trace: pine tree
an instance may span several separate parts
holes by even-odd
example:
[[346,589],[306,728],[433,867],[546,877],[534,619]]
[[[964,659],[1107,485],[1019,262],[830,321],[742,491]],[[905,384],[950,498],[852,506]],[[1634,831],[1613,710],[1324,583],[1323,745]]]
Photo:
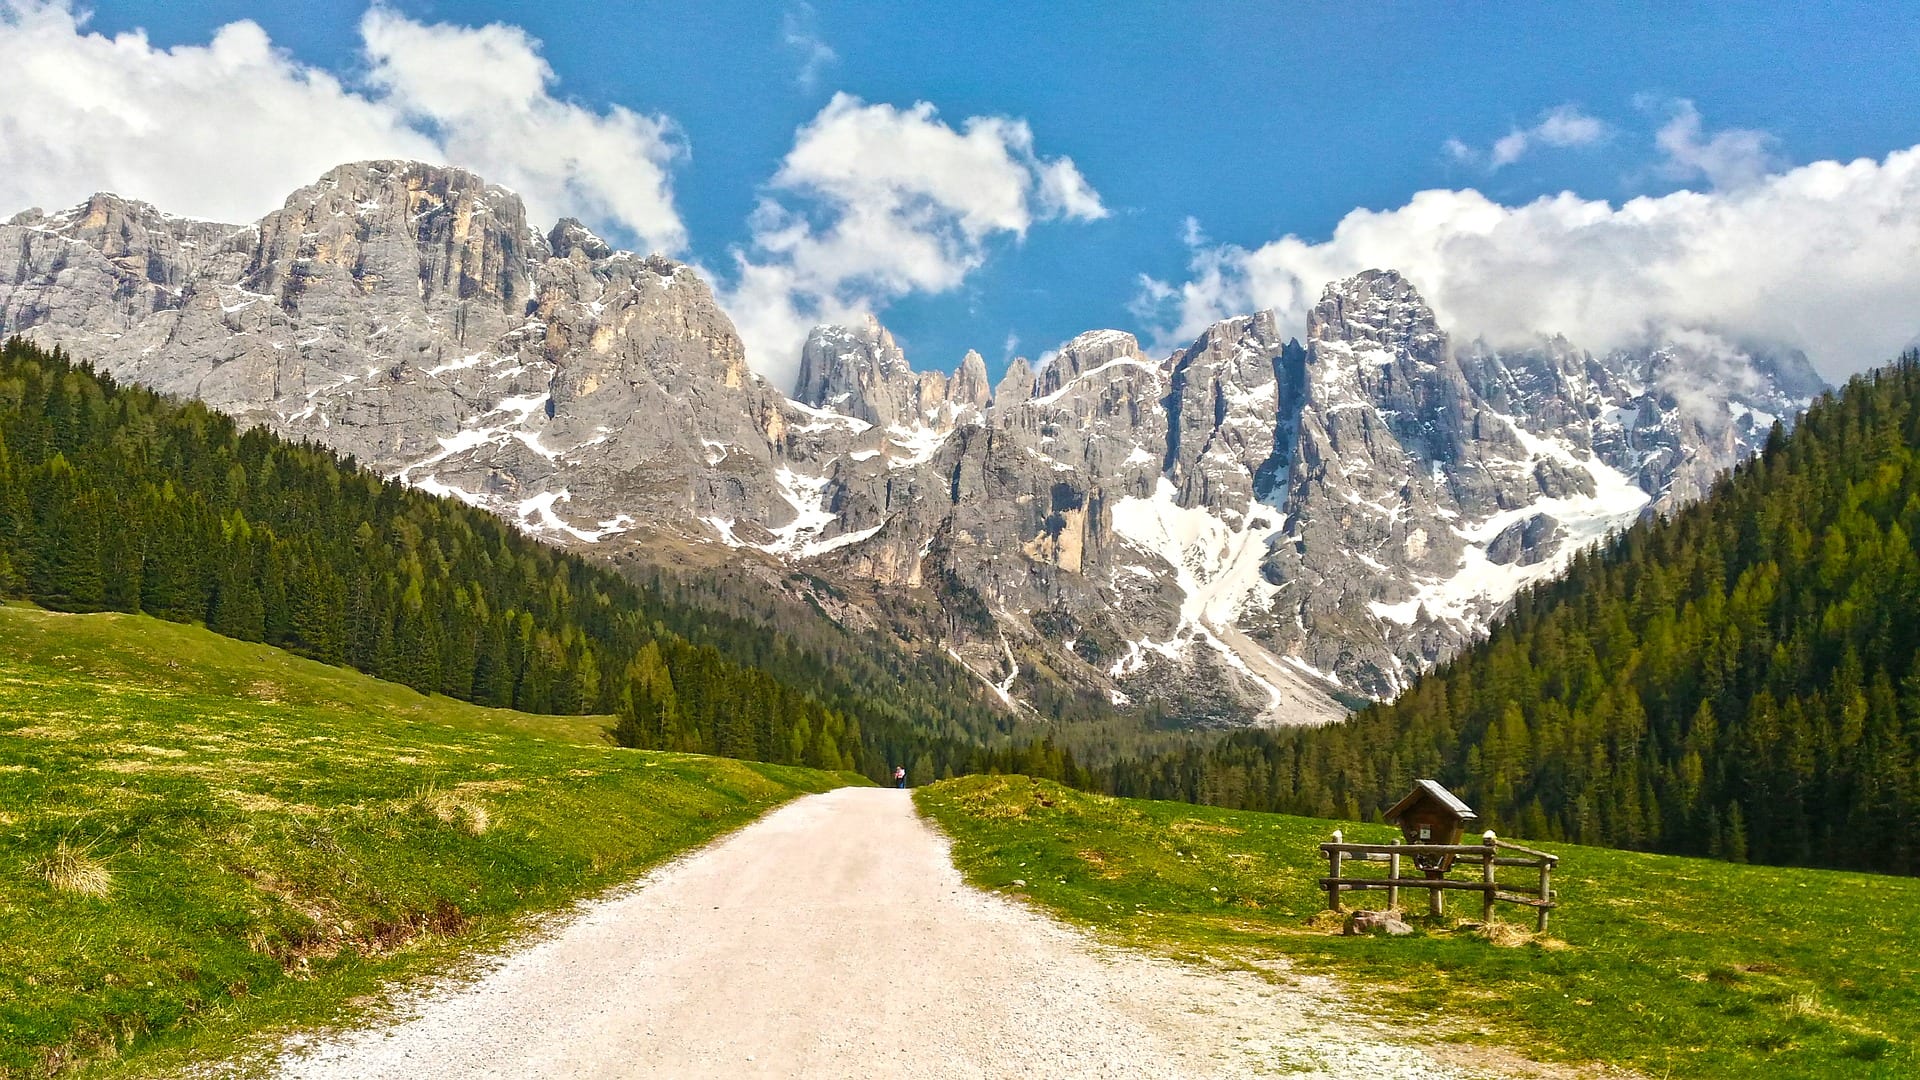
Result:
[[62,454],[56,453],[30,482],[35,513],[26,550],[30,596],[46,606],[62,610],[80,612],[101,610],[105,600],[100,532],[99,495],[83,488],[82,479]]

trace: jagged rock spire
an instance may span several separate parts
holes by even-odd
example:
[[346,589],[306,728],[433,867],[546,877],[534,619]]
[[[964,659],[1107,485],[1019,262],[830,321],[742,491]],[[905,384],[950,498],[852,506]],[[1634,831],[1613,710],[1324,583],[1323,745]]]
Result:
[[916,411],[916,379],[907,360],[890,333],[871,316],[858,326],[815,326],[804,344],[794,398],[804,404],[823,408],[885,427],[911,421]]

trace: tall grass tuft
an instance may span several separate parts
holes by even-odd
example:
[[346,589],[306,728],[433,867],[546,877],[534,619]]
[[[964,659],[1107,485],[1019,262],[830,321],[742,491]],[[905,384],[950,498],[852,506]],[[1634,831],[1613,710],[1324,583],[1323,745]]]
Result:
[[102,862],[92,856],[94,845],[74,845],[65,837],[58,841],[53,853],[40,861],[36,869],[54,888],[60,891],[101,898],[109,897],[113,888],[112,874]]
[[490,826],[490,814],[485,804],[477,798],[456,790],[450,790],[428,785],[417,791],[414,802],[417,807],[444,824],[455,826],[474,836],[482,835]]

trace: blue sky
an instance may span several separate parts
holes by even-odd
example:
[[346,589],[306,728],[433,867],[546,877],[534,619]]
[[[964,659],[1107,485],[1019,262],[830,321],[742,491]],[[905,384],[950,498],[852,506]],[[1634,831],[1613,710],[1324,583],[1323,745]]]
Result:
[[[904,342],[917,366],[951,368],[966,347],[978,348],[998,370],[1013,338],[1018,352],[1035,356],[1080,330],[1114,325],[1166,344],[1237,302],[1265,300],[1257,254],[1284,235],[1319,244],[1356,208],[1395,212],[1420,190],[1475,190],[1503,208],[1562,192],[1617,205],[1636,197],[1747,186],[1812,161],[1886,158],[1920,140],[1920,5],[1537,5],[1456,13],[1456,5],[1089,4],[912,6],[895,3],[393,3],[386,11],[413,24],[475,27],[498,22],[522,29],[554,71],[551,95],[597,116],[616,106],[670,121],[676,156],[662,165],[685,240],[680,256],[712,269],[728,289],[737,250],[756,260],[755,206],[771,194],[791,215],[821,228],[834,214],[806,185],[769,189],[803,129],[840,93],[901,111],[925,101],[953,128],[976,116],[1025,121],[1037,162],[1070,159],[1105,215],[1035,212],[1025,230],[988,229],[953,286],[854,290]],[[352,91],[368,77],[362,3],[149,3],[95,2],[83,31],[110,36],[141,28],[155,50],[205,45],[220,26],[251,19],[292,66],[332,72]],[[1750,175],[1681,163],[1655,139],[1691,109],[1696,149],[1731,131]],[[597,226],[633,243],[618,214],[587,212]],[[1516,132],[1534,133],[1506,147],[1512,161],[1493,166],[1494,144]],[[1540,129],[1553,110],[1580,123]],[[1475,326],[1501,327],[1499,316],[1462,315]],[[1194,286],[1213,266],[1223,283]],[[1717,327],[1711,312],[1684,317]]]

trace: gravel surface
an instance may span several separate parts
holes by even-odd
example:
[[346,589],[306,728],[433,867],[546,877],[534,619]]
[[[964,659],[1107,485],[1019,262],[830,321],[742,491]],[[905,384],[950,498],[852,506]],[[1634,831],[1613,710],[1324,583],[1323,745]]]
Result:
[[1438,1058],[1355,1013],[1328,981],[1299,978],[1276,984],[1249,974],[1205,970],[1106,946],[1024,907],[965,885],[949,861],[946,840],[917,817],[904,791],[850,788],[798,800],[697,854],[662,868],[630,889],[588,904],[556,931],[503,957],[484,975],[421,993],[388,1025],[329,1036],[287,1049],[276,1067],[287,1078],[738,1076],[1094,1077],[1469,1077],[1488,1072]]

